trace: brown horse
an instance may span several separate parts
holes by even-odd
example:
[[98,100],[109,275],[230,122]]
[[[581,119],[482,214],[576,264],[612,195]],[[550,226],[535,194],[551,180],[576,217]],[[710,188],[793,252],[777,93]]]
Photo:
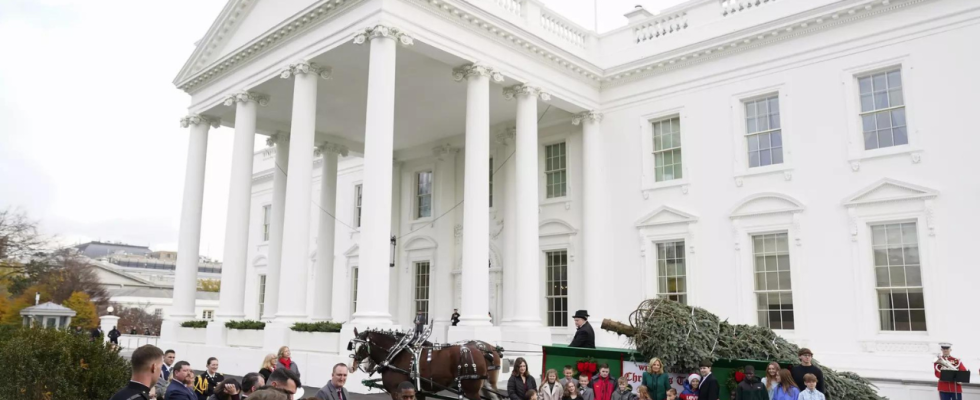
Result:
[[[461,344],[465,346],[482,352],[489,365],[488,370],[487,379],[483,388],[483,394],[487,397],[494,400],[498,400],[501,396],[496,390],[499,375],[502,369],[502,349],[489,343],[478,340],[473,340],[454,344]],[[426,341],[422,345],[428,348],[432,346],[432,342]],[[396,337],[400,339],[406,333],[397,332]]]
[[[488,361],[483,352],[475,345],[449,345],[434,348],[426,344],[418,356],[420,383],[418,398],[425,399],[424,393],[436,393],[449,389],[458,391],[469,400],[478,400],[488,378]],[[417,382],[410,376],[414,356],[410,349],[403,349],[392,357],[386,366],[382,363],[388,359],[390,350],[398,345],[400,333],[382,332],[370,330],[358,333],[355,329],[354,367],[370,373],[378,371],[382,374],[381,384],[394,400],[398,400],[396,388],[403,381]],[[499,370],[492,371],[498,375]],[[362,366],[366,361],[367,367]]]

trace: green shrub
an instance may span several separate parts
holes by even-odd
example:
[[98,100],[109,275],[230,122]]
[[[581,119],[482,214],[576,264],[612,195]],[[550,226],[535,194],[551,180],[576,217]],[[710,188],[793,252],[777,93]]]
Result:
[[340,332],[342,325],[341,323],[326,321],[320,321],[322,322],[307,323],[297,322],[291,328],[291,330],[299,332]]
[[226,322],[225,326],[230,329],[249,330],[264,330],[266,323],[264,322],[252,320],[244,320],[240,321],[230,321]]
[[190,321],[185,321],[181,323],[181,327],[190,328],[206,328],[209,322],[210,321],[204,320],[192,320]]
[[62,330],[23,327],[11,328],[4,327],[0,340],[0,365],[4,365],[7,373],[0,383],[0,399],[38,400],[45,399],[107,399],[126,385],[130,377],[130,362],[119,356],[118,350],[111,349],[102,342],[90,342],[88,334],[76,335]]

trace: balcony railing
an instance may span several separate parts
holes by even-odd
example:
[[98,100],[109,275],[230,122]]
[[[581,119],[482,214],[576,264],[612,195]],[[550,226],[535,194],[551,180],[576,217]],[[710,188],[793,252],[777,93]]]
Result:
[[[172,271],[176,269],[176,263],[160,262],[153,262],[129,260],[113,258],[106,259],[109,263],[123,267],[160,270],[168,270]],[[205,273],[221,273],[221,267],[214,267],[198,266],[198,272]]]

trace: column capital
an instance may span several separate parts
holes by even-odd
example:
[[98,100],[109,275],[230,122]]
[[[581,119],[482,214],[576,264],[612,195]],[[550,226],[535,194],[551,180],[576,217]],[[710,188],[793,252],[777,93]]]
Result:
[[272,147],[278,144],[283,143],[288,143],[290,137],[288,132],[278,132],[277,132],[269,136],[266,141],[267,146]]
[[180,124],[182,128],[187,128],[192,125],[207,124],[214,128],[220,127],[220,119],[197,114],[190,114],[180,119]]
[[433,155],[440,161],[445,161],[449,156],[453,155],[459,151],[459,149],[447,144],[443,145],[437,146],[433,148]]
[[516,136],[516,127],[510,127],[498,132],[495,136],[495,142],[502,145],[508,145],[513,142],[513,140]]
[[340,144],[325,141],[321,144],[315,148],[315,155],[319,155],[323,154],[327,152],[333,152],[345,157],[348,155],[349,151],[348,147]]
[[332,68],[325,66],[321,66],[315,63],[307,61],[301,61],[285,67],[281,72],[279,76],[283,79],[287,79],[295,75],[311,73],[318,75],[321,79],[330,79],[332,72]]
[[373,27],[367,28],[363,31],[355,35],[354,39],[354,43],[359,45],[365,43],[369,38],[370,40],[382,38],[387,39],[393,39],[405,46],[409,46],[414,44],[414,39],[409,35],[397,28],[379,24]]
[[471,77],[480,76],[490,77],[493,82],[501,82],[505,79],[503,75],[492,67],[477,62],[474,63],[455,68],[453,71],[453,76],[455,81],[460,82]]
[[242,91],[228,96],[224,101],[224,106],[231,106],[237,103],[246,103],[250,101],[255,102],[261,106],[266,106],[269,101],[269,96],[258,93],[246,91]]
[[594,110],[584,112],[580,113],[575,116],[572,121],[573,125],[579,125],[584,120],[588,120],[589,122],[596,123],[601,122],[604,116],[601,112]]
[[537,97],[544,101],[550,101],[551,95],[540,88],[526,84],[519,84],[508,87],[503,90],[503,95],[508,101],[520,96]]

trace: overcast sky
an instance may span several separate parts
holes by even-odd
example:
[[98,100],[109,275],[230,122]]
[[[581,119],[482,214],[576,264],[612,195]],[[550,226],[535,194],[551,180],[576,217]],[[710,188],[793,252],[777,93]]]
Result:
[[[225,0],[169,0],[162,2],[124,0],[0,0],[0,208],[19,207],[41,222],[44,233],[57,235],[64,244],[84,243],[91,240],[116,241],[149,246],[155,250],[176,250],[188,131],[178,126],[178,119],[185,114],[190,98],[171,83],[193,48],[193,43],[203,36],[223,6]],[[229,128],[220,128],[210,133],[203,218],[201,253],[213,258],[222,258],[232,135]],[[599,0],[599,31],[606,31],[626,24],[623,15],[639,3],[653,11],[677,4],[682,0]],[[594,26],[593,0],[543,0],[547,5],[588,29]]]

